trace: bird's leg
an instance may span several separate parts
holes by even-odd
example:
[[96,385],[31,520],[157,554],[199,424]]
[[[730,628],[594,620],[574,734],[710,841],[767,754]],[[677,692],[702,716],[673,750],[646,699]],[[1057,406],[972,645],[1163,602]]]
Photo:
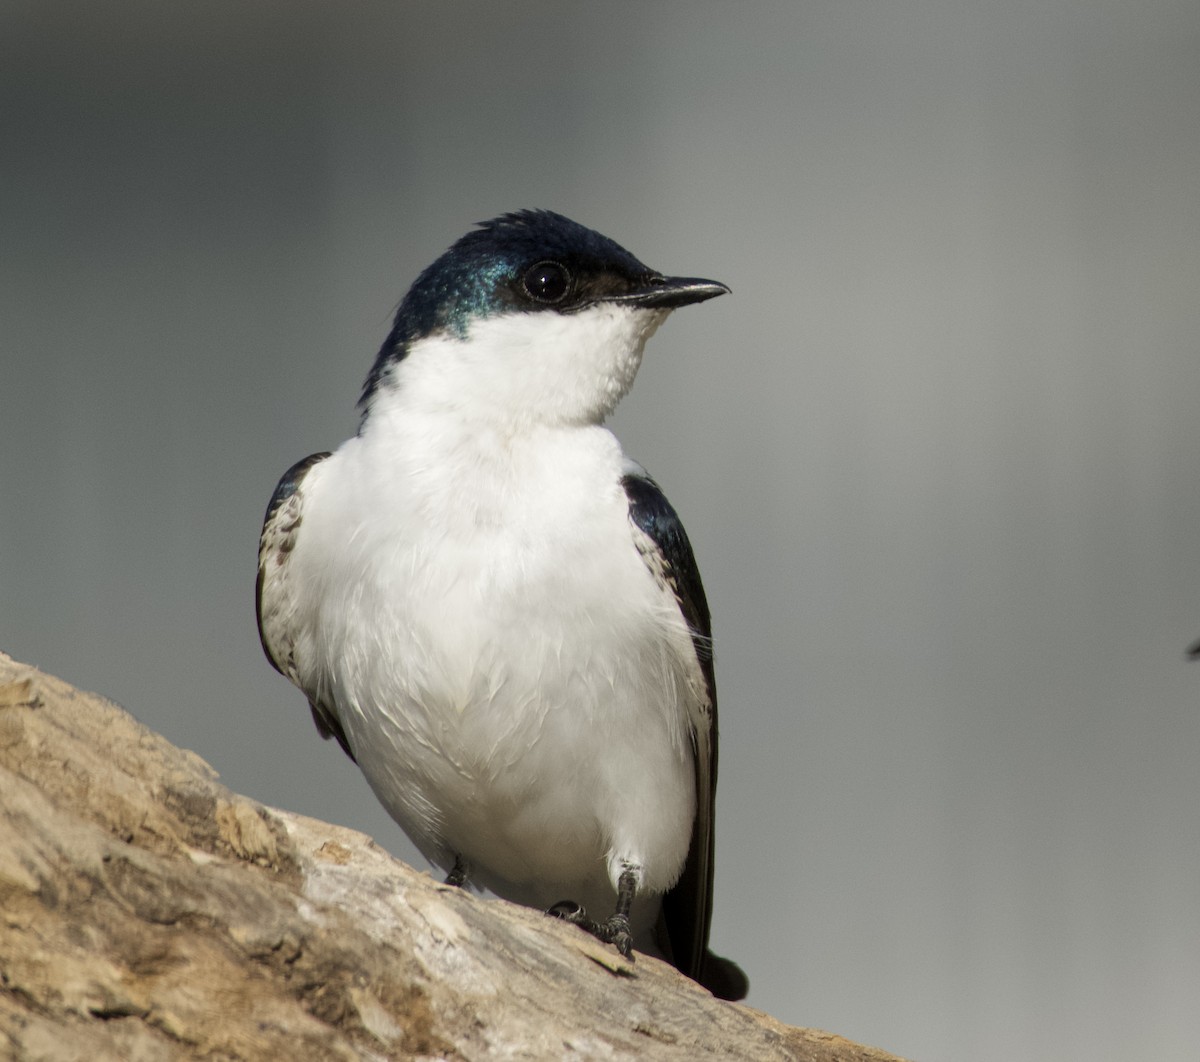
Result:
[[460,854],[455,853],[455,862],[452,869],[445,878],[444,884],[457,887],[464,887],[469,874],[469,865]]
[[618,880],[616,908],[612,916],[603,922],[595,922],[588,918],[585,910],[578,902],[567,900],[558,902],[549,909],[547,913],[578,926],[604,942],[613,944],[624,957],[632,961],[632,937],[629,920],[629,914],[640,876],[640,868],[625,862]]

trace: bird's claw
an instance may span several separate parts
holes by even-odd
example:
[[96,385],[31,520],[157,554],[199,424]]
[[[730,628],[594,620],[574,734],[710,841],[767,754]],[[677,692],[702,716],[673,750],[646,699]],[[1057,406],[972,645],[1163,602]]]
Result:
[[622,956],[633,962],[632,948],[633,940],[629,925],[628,916],[616,914],[604,922],[597,925],[592,932],[599,939],[615,946]]
[[548,909],[547,914],[578,926],[605,943],[612,944],[624,958],[633,961],[632,948],[633,940],[627,915],[619,913],[602,922],[595,922],[588,918],[585,909],[575,901],[565,900],[557,903]]
[[586,927],[591,924],[582,905],[570,900],[564,900],[556,903],[547,910],[548,915],[561,919],[570,923]]

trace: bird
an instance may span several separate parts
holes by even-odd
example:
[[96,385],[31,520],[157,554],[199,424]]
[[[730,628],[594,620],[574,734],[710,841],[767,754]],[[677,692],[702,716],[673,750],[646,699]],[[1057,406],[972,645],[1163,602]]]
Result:
[[358,431],[332,452],[315,453],[289,468],[272,493],[261,530],[256,598],[260,640],[269,663],[306,695],[318,733],[335,741],[360,768],[380,802],[448,884],[479,888],[567,919],[633,959],[632,948],[662,957],[721,998],[744,999],[749,982],[738,965],[708,950],[713,898],[713,837],[718,738],[710,613],[691,544],[675,510],[650,475],[626,454],[604,422],[634,382],[647,341],[672,310],[730,293],[722,282],[653,271],[612,239],[550,210],[519,210],[479,223],[421,272],[401,302],[360,394]]

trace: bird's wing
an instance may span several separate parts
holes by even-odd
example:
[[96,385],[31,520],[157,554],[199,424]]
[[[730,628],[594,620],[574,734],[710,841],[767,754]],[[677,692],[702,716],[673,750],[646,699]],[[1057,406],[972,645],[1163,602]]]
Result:
[[679,517],[658,486],[640,466],[631,461],[626,464],[622,480],[637,544],[649,569],[674,599],[691,633],[698,673],[697,689],[688,707],[695,766],[696,812],[689,851],[680,879],[663,897],[664,922],[673,963],[681,971],[725,998],[743,998],[749,983],[736,965],[707,951],[712,909],[713,857],[713,831],[718,753],[717,706],[709,609],[692,548]]
[[256,600],[258,627],[263,650],[272,666],[301,689],[308,698],[314,721],[323,738],[335,738],[347,754],[354,759],[344,731],[334,709],[323,701],[316,689],[307,689],[301,679],[295,656],[296,626],[296,606],[288,566],[303,517],[304,481],[313,468],[331,454],[324,452],[311,455],[291,467],[279,481],[268,504],[260,537]]

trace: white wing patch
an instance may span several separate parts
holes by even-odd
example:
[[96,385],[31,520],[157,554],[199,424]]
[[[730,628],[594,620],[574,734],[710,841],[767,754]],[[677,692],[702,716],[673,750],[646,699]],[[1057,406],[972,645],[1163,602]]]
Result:
[[707,643],[711,653],[711,639],[703,633],[692,631],[688,626],[680,605],[680,595],[674,573],[665,556],[654,539],[630,520],[635,547],[664,596],[663,608],[677,618],[680,632],[677,648],[684,665],[688,691],[687,710],[690,724],[694,731],[705,734],[711,724],[712,710],[711,692],[697,656],[696,641]]

